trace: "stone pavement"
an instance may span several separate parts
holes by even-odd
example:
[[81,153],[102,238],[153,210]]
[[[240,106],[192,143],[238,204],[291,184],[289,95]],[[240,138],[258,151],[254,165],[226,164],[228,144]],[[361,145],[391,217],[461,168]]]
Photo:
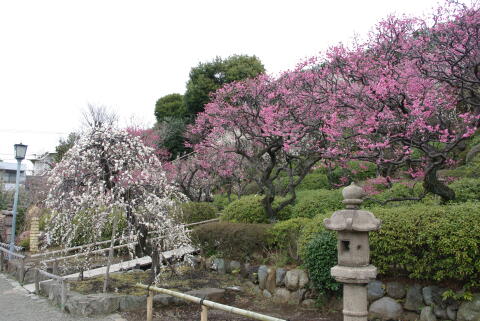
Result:
[[45,298],[39,297],[33,294],[29,294],[18,282],[8,278],[4,275],[0,273],[0,321],[75,321],[127,321],[117,314],[107,316],[91,318],[73,316],[65,313],[62,313],[59,308],[55,307]]

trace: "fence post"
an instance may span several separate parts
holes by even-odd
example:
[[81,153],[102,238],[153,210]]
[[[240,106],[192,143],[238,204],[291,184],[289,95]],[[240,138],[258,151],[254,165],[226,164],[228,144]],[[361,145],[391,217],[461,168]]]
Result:
[[147,321],[152,321],[153,317],[153,291],[149,291],[148,293],[147,302]]
[[61,279],[61,309],[63,313],[65,311],[66,297],[66,283],[64,279]]
[[25,272],[25,258],[21,258],[20,261],[20,266],[19,277],[19,281],[22,285],[23,284]]
[[208,307],[203,305],[202,306],[201,317],[201,321],[208,321]]
[[55,259],[53,263],[52,270],[52,274],[57,275],[58,275],[58,262],[56,258]]
[[34,277],[35,287],[35,291],[36,295],[38,295],[40,294],[40,290],[39,281],[40,283],[39,271],[37,267],[35,270]]

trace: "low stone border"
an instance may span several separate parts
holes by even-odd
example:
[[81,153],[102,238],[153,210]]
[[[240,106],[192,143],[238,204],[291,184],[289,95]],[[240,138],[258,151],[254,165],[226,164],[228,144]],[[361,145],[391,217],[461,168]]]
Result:
[[[408,320],[432,321],[443,320],[466,321],[480,321],[480,293],[473,294],[473,300],[461,302],[450,298],[443,301],[442,294],[449,289],[431,285],[423,286],[419,284],[408,285],[394,281],[384,283],[378,280],[374,280],[367,285],[367,290],[369,305],[369,320]],[[200,259],[200,266],[209,270],[213,270],[223,274],[228,273],[234,274],[239,273],[248,280],[255,293],[271,299],[275,302],[281,304],[295,304],[310,308],[315,307],[315,301],[308,289],[310,280],[306,271],[299,269],[289,270],[262,265],[258,267],[252,267],[247,262],[243,264],[237,261],[231,261],[220,258]]]
[[369,303],[369,319],[396,320],[418,320],[425,321],[448,320],[467,321],[480,320],[480,294],[474,294],[473,301],[468,301],[460,302],[451,298],[444,300],[442,294],[449,289],[439,287],[434,285],[423,286],[419,284],[407,285],[394,281],[385,283],[376,280],[369,283],[367,287],[367,292]]
[[[88,316],[97,315],[110,314],[116,312],[123,312],[141,310],[146,308],[147,296],[124,295],[108,293],[91,294],[85,295],[67,289],[66,295],[65,310],[74,315]],[[51,280],[40,283],[40,289],[41,293],[47,296],[54,304],[61,305],[61,286],[55,281]],[[204,297],[212,300],[221,301],[225,294],[225,290],[213,288],[203,288],[205,289],[192,290],[185,293],[202,298]],[[182,300],[163,294],[158,294],[154,296],[154,304],[165,306],[184,303]]]

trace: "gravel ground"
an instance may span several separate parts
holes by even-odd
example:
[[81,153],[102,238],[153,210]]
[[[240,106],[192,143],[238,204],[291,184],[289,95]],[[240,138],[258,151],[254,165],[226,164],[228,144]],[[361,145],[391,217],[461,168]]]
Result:
[[55,321],[59,320],[64,321],[126,321],[120,315],[116,314],[104,317],[89,318],[72,316],[61,312],[58,308],[51,305],[47,299],[39,297],[33,294],[29,294],[26,290],[22,288],[18,282],[8,278],[4,275],[0,273],[0,321]]

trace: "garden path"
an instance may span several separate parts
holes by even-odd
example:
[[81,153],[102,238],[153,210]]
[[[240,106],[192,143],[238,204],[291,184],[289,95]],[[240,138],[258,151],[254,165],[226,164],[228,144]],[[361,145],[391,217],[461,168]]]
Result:
[[0,320],[5,321],[92,321],[127,321],[118,314],[93,318],[78,317],[63,313],[57,308],[50,304],[48,300],[29,293],[17,282],[8,278],[4,275],[0,273]]

